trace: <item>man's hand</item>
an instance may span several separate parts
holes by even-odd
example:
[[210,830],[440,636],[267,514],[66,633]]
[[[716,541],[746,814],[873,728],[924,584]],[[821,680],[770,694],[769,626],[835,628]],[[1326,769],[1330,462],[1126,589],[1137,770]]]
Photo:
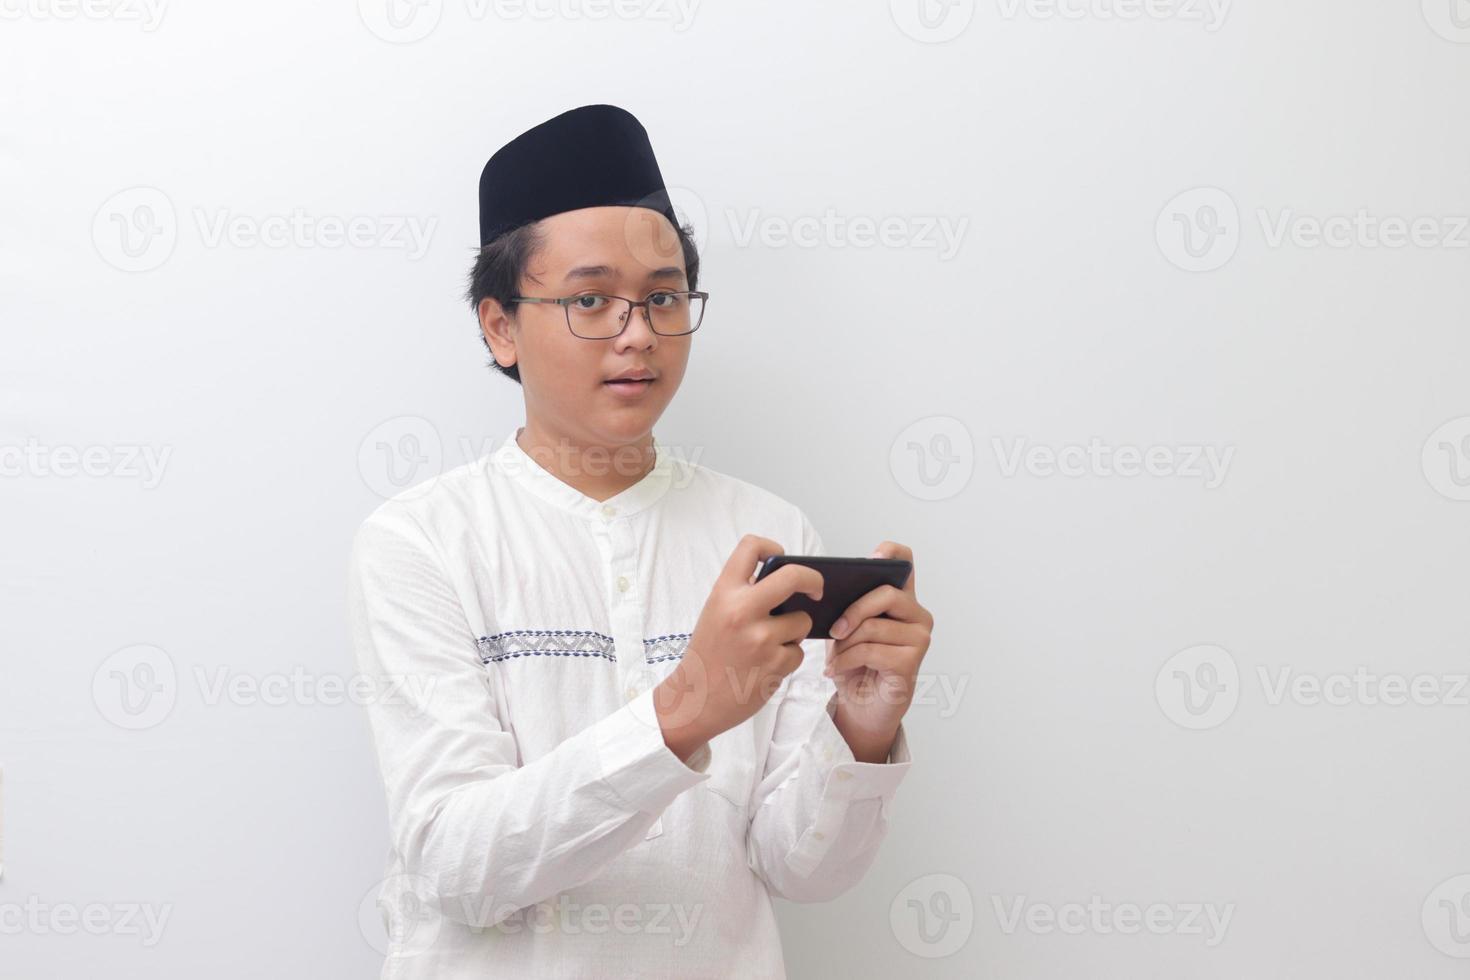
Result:
[[[835,623],[830,633],[836,642],[831,646],[825,673],[833,678],[839,692],[834,722],[859,762],[886,762],[900,722],[912,702],[919,666],[929,647],[933,617],[917,600],[915,588],[916,565],[902,589],[884,585],[867,593],[852,604]],[[913,560],[911,548],[885,540],[869,556]]]
[[824,582],[817,570],[799,565],[786,565],[758,582],[752,582],[757,565],[766,557],[785,553],[775,541],[747,534],[736,546],[705,603],[680,665],[655,689],[655,708],[668,748],[684,761],[713,737],[751,717],[774,695],[784,678],[799,667],[804,656],[800,644],[811,630],[811,615],[800,610],[773,617],[770,612],[797,591],[819,600]]

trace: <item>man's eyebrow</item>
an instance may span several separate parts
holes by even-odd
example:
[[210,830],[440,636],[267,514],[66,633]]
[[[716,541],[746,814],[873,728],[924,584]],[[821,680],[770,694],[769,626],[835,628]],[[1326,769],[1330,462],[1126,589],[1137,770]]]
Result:
[[[611,278],[617,276],[617,270],[605,265],[579,266],[572,269],[564,276],[564,281],[569,281],[602,278]],[[646,279],[651,280],[682,280],[685,276],[684,270],[678,267],[669,266],[650,271]]]
[[582,266],[573,268],[565,275],[564,280],[568,281],[582,279],[611,277],[614,273],[610,267],[603,265],[596,266]]

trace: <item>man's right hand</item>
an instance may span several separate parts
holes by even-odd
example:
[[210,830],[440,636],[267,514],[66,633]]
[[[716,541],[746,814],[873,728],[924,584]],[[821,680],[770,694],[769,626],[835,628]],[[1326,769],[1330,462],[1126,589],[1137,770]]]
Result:
[[785,677],[797,669],[803,658],[802,642],[811,630],[811,615],[800,610],[773,617],[770,611],[798,591],[820,600],[824,581],[819,571],[802,565],[785,565],[757,583],[752,581],[756,568],[765,557],[785,553],[776,541],[749,534],[740,539],[717,580],[703,608],[682,660],[655,690],[655,707],[667,746],[683,761],[715,736],[753,716],[772,697]]

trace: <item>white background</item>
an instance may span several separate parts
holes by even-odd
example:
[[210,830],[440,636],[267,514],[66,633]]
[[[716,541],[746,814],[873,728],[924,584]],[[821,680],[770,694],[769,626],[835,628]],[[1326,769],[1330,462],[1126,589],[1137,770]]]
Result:
[[[424,478],[482,452],[523,419],[519,388],[491,372],[461,294],[476,235],[476,179],[489,153],[521,130],[575,105],[611,101],[641,117],[681,206],[701,223],[710,308],[681,391],[655,432],[700,462],[779,492],[812,515],[831,553],[863,555],[885,537],[915,548],[919,597],[936,615],[928,699],[908,716],[914,758],[884,850],[863,884],[828,906],[779,906],[792,976],[1350,978],[1464,976],[1470,949],[1466,670],[1470,471],[1470,128],[1470,6],[1459,0],[1204,4],[1193,0],[933,3],[926,27],[912,2],[632,4],[617,8],[427,0],[390,23],[383,2],[213,4],[0,0],[0,288],[4,344],[0,364],[0,762],[4,769],[0,976],[366,978],[381,960],[358,912],[383,871],[386,814],[362,708],[310,696],[354,669],[342,609],[349,536],[405,470]],[[211,688],[296,675],[309,687],[276,706]],[[283,245],[250,236],[296,213],[314,229]],[[169,916],[156,943],[124,917],[129,905]],[[1154,473],[1121,474],[1112,461],[1159,446]],[[100,935],[56,933],[94,903]],[[1207,449],[1229,459],[1214,479],[1188,456]],[[331,237],[349,219],[367,231],[356,247]],[[1390,677],[1433,695],[1403,705]],[[1289,684],[1326,681],[1337,705]],[[863,227],[888,220],[887,242],[868,242]],[[420,250],[396,227],[430,229]],[[407,453],[387,472],[379,443]],[[953,251],[931,227],[963,230]],[[1420,241],[1393,246],[1417,218]]]

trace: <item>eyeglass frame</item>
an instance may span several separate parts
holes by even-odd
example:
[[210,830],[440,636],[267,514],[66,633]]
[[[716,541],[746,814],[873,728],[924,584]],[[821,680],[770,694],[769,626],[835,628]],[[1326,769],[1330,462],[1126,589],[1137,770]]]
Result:
[[[591,291],[566,297],[557,298],[511,297],[510,302],[522,303],[556,304],[563,308],[568,327],[572,334],[580,339],[597,340],[616,339],[626,330],[634,310],[642,306],[645,320],[651,331],[659,336],[674,337],[692,335],[702,324],[704,309],[702,305],[700,320],[690,330],[672,334],[659,331],[653,326],[649,305],[654,294],[681,295],[700,298],[702,304],[708,303],[709,293],[703,291],[658,289],[640,302],[610,293]],[[577,333],[572,326],[569,306],[572,301],[591,295],[621,300],[630,306],[618,333],[600,337],[586,337]]]

